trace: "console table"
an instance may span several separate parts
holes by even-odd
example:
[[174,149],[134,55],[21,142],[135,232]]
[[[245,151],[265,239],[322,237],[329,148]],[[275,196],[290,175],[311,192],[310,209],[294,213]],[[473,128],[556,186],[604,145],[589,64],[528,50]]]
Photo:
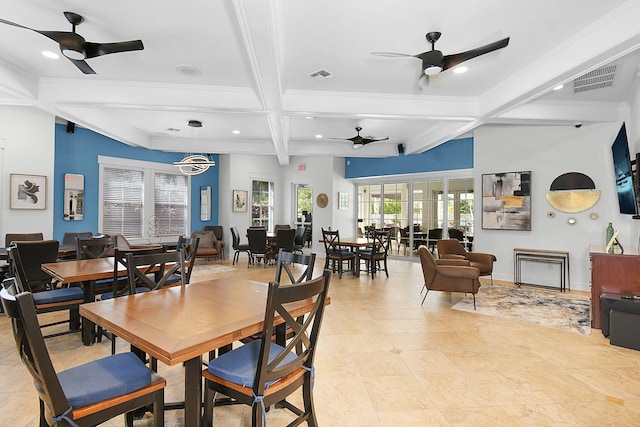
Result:
[[[569,251],[548,250],[521,248],[514,248],[514,282],[518,287],[523,284],[534,285],[537,284],[525,283],[521,281],[521,265],[522,261],[527,261],[549,263],[560,265],[560,291],[570,290]],[[540,285],[537,286],[546,286]]]
[[591,326],[595,329],[601,329],[601,294],[605,292],[617,294],[640,295],[640,257],[634,248],[630,248],[626,249],[624,254],[610,254],[606,252],[604,246],[592,246],[588,249],[591,261],[591,300],[592,308],[591,313],[592,319]]

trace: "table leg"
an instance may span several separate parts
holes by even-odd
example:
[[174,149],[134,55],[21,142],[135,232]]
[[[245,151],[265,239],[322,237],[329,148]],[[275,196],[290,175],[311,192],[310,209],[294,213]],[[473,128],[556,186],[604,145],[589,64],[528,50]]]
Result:
[[353,269],[355,277],[359,277],[360,273],[360,248],[356,246],[355,256],[353,261],[355,264]]
[[[84,346],[90,346],[94,344],[96,340],[96,325],[91,321],[83,317],[82,318],[82,338]],[[86,281],[82,283],[84,294],[84,302],[91,302],[95,301],[95,281]]]
[[198,356],[185,362],[185,412],[184,425],[187,426],[199,427],[201,423],[202,391],[202,382],[201,378],[202,364],[202,357]]

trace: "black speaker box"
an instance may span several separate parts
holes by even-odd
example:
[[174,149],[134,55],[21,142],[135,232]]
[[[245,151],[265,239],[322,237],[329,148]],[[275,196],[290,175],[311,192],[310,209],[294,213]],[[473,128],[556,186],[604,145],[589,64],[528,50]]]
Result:
[[66,132],[69,133],[74,133],[75,129],[75,123],[70,121],[68,121],[66,127]]
[[400,154],[404,154],[405,150],[404,144],[398,144],[398,153]]

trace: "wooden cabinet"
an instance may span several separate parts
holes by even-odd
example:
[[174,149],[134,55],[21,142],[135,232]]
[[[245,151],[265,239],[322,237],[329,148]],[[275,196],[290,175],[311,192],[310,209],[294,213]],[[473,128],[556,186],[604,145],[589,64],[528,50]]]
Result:
[[628,251],[624,254],[609,254],[604,251],[604,247],[590,247],[591,271],[591,305],[592,309],[591,316],[591,324],[592,328],[601,329],[601,318],[600,295],[604,292],[623,294],[640,295],[640,257],[636,251]]

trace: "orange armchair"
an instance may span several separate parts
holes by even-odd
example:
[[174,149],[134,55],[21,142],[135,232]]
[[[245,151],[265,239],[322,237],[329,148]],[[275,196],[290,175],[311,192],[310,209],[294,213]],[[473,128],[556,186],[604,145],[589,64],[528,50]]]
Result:
[[206,230],[199,231],[193,231],[190,238],[199,238],[199,244],[195,256],[197,258],[219,258],[222,263],[223,257],[223,252],[224,242],[216,238],[214,231]]
[[493,284],[492,274],[493,268],[493,263],[497,261],[497,258],[492,254],[472,252],[466,251],[458,239],[444,239],[437,242],[438,254],[440,259],[461,259],[468,260],[471,267],[477,268],[480,272],[480,276],[491,276],[491,284]]
[[423,289],[427,289],[421,304],[423,304],[429,291],[431,290],[453,292],[472,293],[474,302],[474,310],[476,307],[476,303],[475,296],[480,288],[479,275],[479,270],[474,267],[470,267],[468,261],[460,259],[444,260],[435,260],[427,248],[423,244],[419,248],[419,254],[423,271],[424,281]]

